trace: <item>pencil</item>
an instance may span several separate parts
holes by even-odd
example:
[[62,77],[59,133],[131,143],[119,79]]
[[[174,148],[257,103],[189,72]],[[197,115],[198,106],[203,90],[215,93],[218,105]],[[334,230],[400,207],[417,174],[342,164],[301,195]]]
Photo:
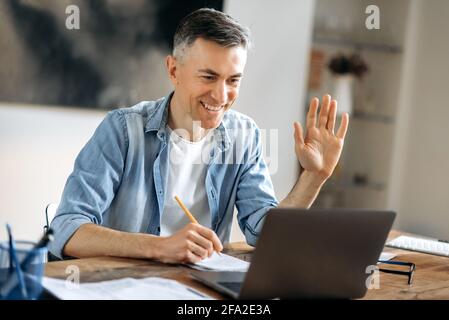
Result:
[[[28,295],[23,273],[26,269],[21,269],[21,265],[17,256],[17,251],[15,246],[15,242],[13,238],[12,233],[11,226],[7,223],[6,226],[9,238],[10,262],[10,267],[12,267],[11,261],[12,262],[14,262],[15,267],[16,271],[16,275],[18,278],[22,296],[22,299],[27,299]],[[14,288],[9,288],[5,285],[4,287],[8,288],[7,293],[5,294],[6,298],[11,293]],[[14,279],[13,275],[11,278]],[[7,282],[4,283],[6,284]]]
[[[199,224],[195,217],[193,215],[184,204],[179,197],[175,195],[174,198],[177,202],[186,215],[192,223]],[[221,255],[219,251],[218,250],[214,250],[220,255]]]
[[174,197],[177,202],[191,222],[196,224],[200,224],[198,222],[192,214],[187,208],[178,196],[175,195]]

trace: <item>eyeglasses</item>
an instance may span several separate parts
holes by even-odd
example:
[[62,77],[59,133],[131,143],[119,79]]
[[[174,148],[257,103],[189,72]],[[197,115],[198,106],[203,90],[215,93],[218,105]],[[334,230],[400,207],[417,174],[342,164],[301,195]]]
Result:
[[379,268],[379,271],[392,274],[404,275],[408,276],[408,285],[412,284],[414,272],[416,268],[415,264],[410,262],[391,261],[379,260],[378,262],[382,264],[396,265],[403,266],[407,266],[409,270],[407,271],[400,270],[390,269]]

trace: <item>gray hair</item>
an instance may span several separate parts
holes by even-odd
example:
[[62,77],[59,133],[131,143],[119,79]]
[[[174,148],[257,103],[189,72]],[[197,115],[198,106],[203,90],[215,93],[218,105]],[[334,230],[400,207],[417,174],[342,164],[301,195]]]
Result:
[[181,59],[186,49],[194,43],[196,39],[201,38],[212,41],[224,47],[241,46],[247,50],[251,45],[249,29],[240,24],[230,16],[222,12],[209,8],[202,8],[191,13],[182,19],[179,24],[174,35],[173,54],[177,59]]

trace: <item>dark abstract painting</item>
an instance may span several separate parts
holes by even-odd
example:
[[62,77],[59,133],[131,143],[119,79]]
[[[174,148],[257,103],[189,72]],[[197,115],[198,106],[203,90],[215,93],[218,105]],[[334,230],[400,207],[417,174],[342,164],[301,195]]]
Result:
[[[182,1],[168,0],[1,0],[0,8],[0,101],[31,104],[60,105],[109,109],[133,104],[142,100],[155,99],[168,93],[169,84],[164,69],[164,57],[171,51],[173,34],[180,19],[197,8],[210,7],[223,10],[223,1],[186,0]],[[75,5],[79,10],[79,28],[69,29],[66,24],[70,16],[67,7]]]

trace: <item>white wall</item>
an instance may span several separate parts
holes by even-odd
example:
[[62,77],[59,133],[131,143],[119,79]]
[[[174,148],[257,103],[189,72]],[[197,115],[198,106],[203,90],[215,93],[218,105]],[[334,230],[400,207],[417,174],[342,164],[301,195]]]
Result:
[[[297,1],[284,0],[280,1],[240,0],[226,0],[225,5],[225,11],[235,18],[241,23],[249,27],[252,33],[254,47],[249,55],[240,93],[235,108],[253,118],[261,129],[275,129],[278,133],[277,171],[272,173],[272,178],[276,194],[280,200],[286,196],[296,181],[298,172],[297,160],[294,151],[293,128],[293,122],[300,120],[303,124],[303,119],[306,83],[308,76],[308,65],[313,23],[314,7],[315,0]],[[239,232],[233,232],[231,240],[238,240],[242,237]],[[270,157],[274,156],[270,150],[266,150],[266,154]],[[269,141],[270,134],[266,133]]]
[[408,28],[409,35],[406,49],[409,53],[404,71],[407,77],[402,90],[402,103],[397,117],[400,121],[396,135],[394,165],[392,171],[392,190],[390,190],[389,205],[399,211],[397,227],[404,230],[426,235],[449,239],[449,149],[447,141],[449,134],[449,108],[447,96],[449,79],[449,43],[447,39],[449,2],[445,0],[435,0],[431,1],[417,0],[412,2],[412,14],[414,18]]
[[41,235],[44,222],[44,210],[47,203],[59,201],[65,182],[73,167],[75,157],[90,137],[104,116],[105,112],[54,107],[32,106],[0,104],[0,218],[0,239],[6,239],[4,225],[7,221],[13,226],[15,237],[30,240],[37,240]]

